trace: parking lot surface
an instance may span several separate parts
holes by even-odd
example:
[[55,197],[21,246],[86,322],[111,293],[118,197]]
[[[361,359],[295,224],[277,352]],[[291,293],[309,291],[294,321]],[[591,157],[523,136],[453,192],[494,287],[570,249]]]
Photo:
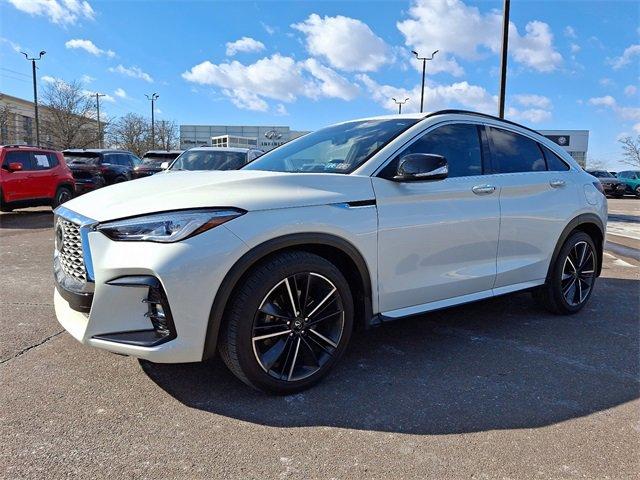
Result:
[[253,391],[234,378],[217,359],[201,364],[158,365],[86,347],[71,338],[56,322],[52,304],[52,214],[45,208],[0,215],[0,477],[5,478],[466,478],[574,478],[603,479],[639,478],[640,472],[640,328],[640,199],[610,200],[611,221],[603,271],[589,304],[581,313],[568,317],[553,316],[538,307],[526,293],[501,297],[393,323],[355,335],[347,354],[331,376],[310,391],[287,397],[272,397]]

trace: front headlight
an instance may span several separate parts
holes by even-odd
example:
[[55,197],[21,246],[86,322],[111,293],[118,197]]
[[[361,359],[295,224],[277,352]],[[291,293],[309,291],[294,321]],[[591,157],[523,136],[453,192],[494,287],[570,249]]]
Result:
[[246,213],[241,209],[199,209],[164,212],[108,222],[98,225],[96,229],[111,239],[119,241],[146,241],[166,243],[176,242],[198,234],[222,224]]

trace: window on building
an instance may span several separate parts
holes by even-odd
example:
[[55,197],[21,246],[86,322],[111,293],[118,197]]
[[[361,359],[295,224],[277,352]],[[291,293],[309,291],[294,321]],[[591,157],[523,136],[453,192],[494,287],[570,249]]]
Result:
[[541,150],[535,141],[519,134],[505,130],[493,127],[489,127],[490,135],[492,139],[492,156],[496,163],[495,167],[498,173],[511,173],[541,171],[546,171],[546,164]]

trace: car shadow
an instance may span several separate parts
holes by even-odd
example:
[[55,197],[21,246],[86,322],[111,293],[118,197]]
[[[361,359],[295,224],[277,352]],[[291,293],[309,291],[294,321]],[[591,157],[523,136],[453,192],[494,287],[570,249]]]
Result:
[[33,229],[44,229],[53,227],[53,214],[51,210],[40,210],[34,211],[28,210],[5,213],[0,214],[0,229],[20,229],[24,230]]
[[283,397],[268,396],[244,385],[227,370],[219,358],[199,364],[163,365],[140,361],[142,368],[155,383],[186,406],[262,425],[285,427],[321,426],[415,434],[446,434],[545,426],[611,408],[639,397],[638,340],[639,280],[600,279],[590,302],[580,314],[565,317],[551,315],[540,309],[526,293],[502,297],[395,322],[355,334],[347,354],[334,371],[317,386],[299,394]]

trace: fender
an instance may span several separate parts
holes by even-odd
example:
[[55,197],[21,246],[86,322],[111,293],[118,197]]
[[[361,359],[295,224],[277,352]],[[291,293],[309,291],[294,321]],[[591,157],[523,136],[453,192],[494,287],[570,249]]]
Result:
[[602,267],[603,251],[603,247],[605,235],[605,227],[600,218],[596,214],[590,213],[586,213],[577,216],[570,221],[561,233],[553,253],[548,269],[546,280],[550,279],[552,269],[558,257],[560,250],[571,232],[581,225],[589,224],[594,225],[599,229],[602,236],[602,241],[600,245],[596,245],[598,259],[597,276],[600,275]]
[[297,233],[287,235],[269,240],[255,247],[241,257],[233,266],[226,275],[216,293],[209,317],[203,352],[203,360],[213,357],[216,351],[218,335],[223,318],[224,311],[237,283],[248,270],[260,260],[270,254],[283,249],[294,247],[304,247],[308,246],[317,247],[328,246],[339,250],[350,258],[357,267],[364,289],[364,312],[362,312],[366,325],[372,318],[372,292],[371,277],[366,262],[358,249],[349,242],[340,237],[334,235],[322,233]]

